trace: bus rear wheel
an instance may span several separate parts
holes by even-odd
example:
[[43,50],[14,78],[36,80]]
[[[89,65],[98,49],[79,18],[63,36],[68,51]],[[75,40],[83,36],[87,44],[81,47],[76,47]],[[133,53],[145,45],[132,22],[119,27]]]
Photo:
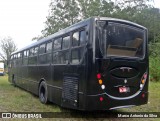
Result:
[[47,94],[48,96],[47,86],[45,82],[46,81],[42,81],[40,84],[39,89],[39,98],[41,103],[46,104],[48,99],[48,98]]

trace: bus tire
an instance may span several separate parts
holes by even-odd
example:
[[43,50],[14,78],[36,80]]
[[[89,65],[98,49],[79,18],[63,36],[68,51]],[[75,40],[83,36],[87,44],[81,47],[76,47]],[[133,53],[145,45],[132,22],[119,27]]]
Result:
[[47,86],[45,82],[46,81],[42,81],[40,84],[39,89],[39,98],[41,103],[46,104],[48,100],[48,95]]

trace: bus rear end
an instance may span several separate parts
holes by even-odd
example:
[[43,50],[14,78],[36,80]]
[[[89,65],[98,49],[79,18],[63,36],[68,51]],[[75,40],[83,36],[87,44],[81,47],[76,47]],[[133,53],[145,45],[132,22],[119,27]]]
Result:
[[134,106],[146,104],[148,101],[148,65],[147,42],[147,30],[146,28],[134,23],[122,20],[116,19],[102,18],[98,18],[100,19],[95,20],[95,31],[93,35],[95,38],[95,51],[93,43],[93,66],[89,68],[89,71],[92,72],[88,82],[87,105],[89,110],[110,110],[114,109]]

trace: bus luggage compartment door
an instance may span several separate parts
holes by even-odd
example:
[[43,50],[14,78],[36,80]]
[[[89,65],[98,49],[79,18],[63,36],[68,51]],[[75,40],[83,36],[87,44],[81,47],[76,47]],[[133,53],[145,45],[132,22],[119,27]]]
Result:
[[64,74],[63,83],[62,98],[62,106],[66,107],[70,107],[75,108],[78,106],[78,78],[79,80],[78,76],[75,75],[74,77],[72,74],[72,76],[65,73]]

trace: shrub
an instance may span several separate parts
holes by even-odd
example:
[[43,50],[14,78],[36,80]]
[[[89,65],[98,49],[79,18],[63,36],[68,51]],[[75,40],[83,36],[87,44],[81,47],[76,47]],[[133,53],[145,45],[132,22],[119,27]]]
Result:
[[149,67],[150,77],[150,81],[160,81],[160,57],[150,57],[149,62]]
[[149,56],[154,57],[160,57],[160,43],[151,43],[153,44],[149,44]]

